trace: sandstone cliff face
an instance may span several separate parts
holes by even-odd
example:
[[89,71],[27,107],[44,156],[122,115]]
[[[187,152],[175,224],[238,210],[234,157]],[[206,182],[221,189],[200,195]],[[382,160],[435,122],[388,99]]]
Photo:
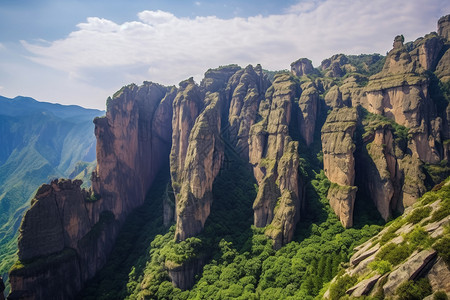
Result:
[[110,209],[121,222],[132,209],[142,204],[146,194],[157,172],[167,160],[167,154],[170,148],[171,132],[171,104],[175,95],[175,91],[153,83],[146,83],[140,87],[133,85],[122,88],[114,97],[108,101],[106,117],[95,119],[95,132],[97,139],[97,168],[92,175],[92,186],[95,193],[100,195],[105,208]]
[[425,162],[436,163],[442,159],[442,150],[438,144],[441,139],[440,134],[443,120],[437,116],[434,105],[429,95],[429,82],[424,72],[428,69],[432,69],[436,65],[438,56],[442,47],[442,40],[435,35],[431,34],[412,44],[413,50],[409,52],[403,44],[403,38],[397,37],[394,43],[394,49],[389,52],[383,70],[379,73],[371,77],[367,86],[364,90],[364,96],[359,100],[361,105],[370,112],[388,117],[397,123],[411,129],[411,137],[409,147],[415,156]]
[[254,223],[256,227],[263,227],[269,225],[266,234],[274,238],[274,247],[279,247],[291,240],[294,226],[298,220],[302,198],[299,186],[298,163],[298,146],[289,135],[289,129],[291,122],[294,100],[297,95],[297,87],[292,77],[286,74],[276,76],[272,86],[266,91],[266,99],[260,103],[259,113],[263,120],[252,126],[250,131],[249,146],[249,160],[253,166],[254,174],[259,186],[258,193],[253,205],[254,213]]
[[[92,176],[92,193],[80,189],[81,181],[55,181],[48,185],[44,185],[38,190],[30,208],[24,217],[20,232],[18,257],[25,265],[10,273],[11,288],[10,299],[73,299],[86,280],[93,277],[104,264],[112,248],[120,226],[131,211],[143,203],[146,194],[157,172],[167,164],[171,138],[171,126],[172,104],[176,90],[147,82],[142,86],[130,85],[119,91],[112,99],[108,99],[106,116],[94,119],[97,142],[97,167]],[[43,281],[54,282],[54,289],[43,283]]]
[[357,112],[355,108],[342,108],[338,109],[334,109],[329,115],[321,131],[324,170],[325,174],[332,183],[328,193],[328,197],[331,206],[339,218],[344,227],[348,228],[353,225],[353,211],[357,188],[354,186],[355,176],[355,163],[353,153],[355,150],[355,145],[353,140],[353,136],[356,128],[357,116]]
[[229,104],[228,120],[229,124],[228,132],[230,141],[235,147],[238,154],[245,160],[249,160],[249,134],[251,126],[255,124],[260,103],[263,99],[266,91],[270,84],[266,77],[263,73],[260,64],[254,68],[250,65],[244,69],[237,72],[230,78],[226,88],[225,95]]
[[208,94],[205,102],[209,103],[196,120],[189,137],[189,144],[187,150],[181,177],[181,186],[180,193],[176,195],[176,206],[177,222],[175,236],[176,241],[186,240],[186,238],[194,236],[200,233],[210,212],[210,207],[212,203],[212,187],[214,180],[218,174],[224,157],[224,146],[220,136],[221,115],[223,104],[223,100],[218,93]]
[[[98,269],[104,264],[108,255],[112,248],[118,226],[118,222],[111,211],[103,211],[96,221],[91,216],[92,212],[98,209],[99,202],[89,200],[91,196],[88,191],[80,188],[82,182],[78,180],[56,180],[48,185],[44,185],[38,190],[30,208],[26,213],[21,224],[18,255],[22,264],[10,271],[11,292],[10,299],[42,299],[46,298],[59,299],[73,298],[80,289],[85,281],[93,276]],[[65,286],[63,290],[59,285]],[[42,285],[47,280],[48,284]]]
[[299,119],[299,127],[301,136],[303,137],[308,147],[312,144],[316,127],[315,125],[319,108],[319,93],[318,91],[312,82],[307,82],[301,85],[301,95],[299,99],[299,103],[300,113],[298,117]]
[[[304,180],[299,173],[300,151],[311,151],[320,113],[327,108],[331,110],[321,130],[324,171],[332,184],[327,194],[331,205],[344,227],[352,227],[354,204],[358,187],[368,191],[382,217],[387,220],[395,210],[401,211],[414,203],[425,192],[423,162],[436,163],[449,155],[450,144],[443,141],[449,137],[450,104],[445,113],[437,111],[431,95],[429,72],[434,72],[441,83],[449,79],[448,16],[439,21],[439,35],[431,34],[406,45],[402,36],[397,37],[381,72],[369,78],[369,65],[355,63],[355,57],[339,54],[323,61],[319,69],[314,69],[310,60],[301,59],[291,64],[291,73],[277,74],[271,84],[260,65],[243,68],[233,65],[208,70],[199,86],[191,78],[180,83],[179,89],[146,82],[140,87],[133,84],[125,87],[108,100],[106,117],[95,119],[97,143],[97,167],[92,176],[93,193],[82,190],[78,181],[55,181],[39,190],[31,208],[24,217],[19,244],[19,258],[24,264],[11,272],[12,299],[50,298],[55,299],[73,298],[83,285],[104,263],[112,247],[119,228],[131,210],[141,205],[158,171],[169,161],[174,200],[167,195],[164,205],[164,225],[176,220],[175,240],[180,241],[200,233],[210,213],[213,182],[220,173],[226,148],[250,163],[259,188],[253,205],[255,226],[264,227],[276,250],[291,241],[304,204]],[[169,270],[173,284],[184,289],[193,285],[195,274],[201,270],[202,261],[185,263]],[[363,122],[357,112],[358,105],[369,112],[387,119],[375,126]],[[368,247],[353,260],[360,271],[368,264],[366,259],[382,248],[379,243],[375,248]],[[355,294],[367,294],[382,277],[375,274],[351,291]],[[410,256],[411,264],[423,260],[435,261],[435,252],[422,252]],[[407,134],[400,142],[397,130],[398,125],[405,127]],[[431,275],[446,269],[436,261]],[[364,185],[355,186],[355,176],[366,178]],[[364,59],[379,61],[381,56],[374,55]],[[366,158],[354,152],[365,151]],[[391,276],[389,286],[396,286]],[[363,171],[355,169],[359,162]]]
[[313,73],[314,69],[310,60],[306,58],[302,58],[292,63],[291,64],[291,73],[296,76],[300,77],[304,75],[308,75]]
[[450,40],[450,15],[448,15],[441,17],[438,21],[438,34],[444,38],[448,40]]

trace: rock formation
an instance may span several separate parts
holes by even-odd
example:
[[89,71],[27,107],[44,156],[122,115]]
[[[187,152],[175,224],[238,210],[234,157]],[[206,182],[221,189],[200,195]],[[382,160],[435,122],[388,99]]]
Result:
[[210,207],[212,203],[212,187],[214,180],[218,174],[224,157],[224,145],[220,138],[221,110],[223,106],[223,100],[218,93],[208,94],[205,102],[209,103],[196,120],[189,137],[189,142],[184,162],[184,167],[181,172],[180,191],[176,196],[176,203],[177,225],[175,235],[175,239],[179,241],[196,235],[200,233],[210,212]]
[[356,128],[357,116],[357,111],[353,108],[342,108],[338,109],[334,109],[329,115],[322,129],[322,143],[324,168],[325,174],[332,183],[328,193],[328,198],[330,201],[330,205],[338,216],[343,226],[347,228],[353,226],[353,211],[357,188],[354,186],[355,176],[355,165],[353,153],[355,150],[355,145],[353,140],[353,136]]
[[114,239],[118,226],[118,222],[112,212],[105,210],[98,216],[94,215],[100,203],[96,201],[91,201],[91,196],[88,191],[80,188],[81,180],[56,180],[48,185],[42,185],[37,192],[31,207],[23,218],[19,239],[19,249],[18,254],[21,264],[14,267],[10,273],[11,293],[8,299],[58,299],[73,298],[81,288],[84,282],[93,276],[98,269],[103,266],[114,243]]
[[300,179],[298,172],[298,143],[292,140],[289,130],[290,126],[299,126],[291,121],[296,110],[294,100],[298,93],[297,87],[292,77],[288,74],[276,75],[272,86],[266,91],[266,99],[260,103],[259,112],[262,120],[251,127],[249,142],[249,160],[253,166],[254,174],[259,186],[258,193],[253,205],[254,213],[254,223],[256,227],[263,227],[268,226],[266,233],[274,239],[274,247],[278,248],[287,242],[291,240],[295,226],[299,218],[302,199]]
[[300,77],[304,75],[308,75],[313,73],[314,69],[310,60],[306,58],[302,58],[292,63],[291,64],[291,71],[293,75]]
[[26,212],[20,230],[18,255],[21,263],[10,272],[11,292],[9,299],[61,299],[74,298],[85,282],[94,275],[104,264],[112,248],[120,226],[131,211],[142,204],[156,174],[168,161],[168,153],[170,148],[172,103],[176,90],[147,82],[142,86],[131,85],[123,88],[108,100],[106,117],[94,119],[97,142],[97,167],[92,176],[92,192],[88,192],[80,188],[81,181],[77,180],[73,181],[59,180],[43,186],[37,192],[30,209]]
[[450,15],[448,15],[441,17],[438,21],[438,34],[444,38],[448,40],[450,40]]
[[[314,69],[310,60],[301,59],[291,64],[291,72],[278,72],[270,81],[260,65],[243,67],[231,65],[208,70],[199,85],[191,78],[181,82],[178,89],[147,82],[140,86],[132,84],[123,88],[107,101],[107,116],[94,119],[97,142],[97,167],[92,176],[92,192],[80,188],[81,182],[60,180],[40,188],[23,220],[19,240],[19,261],[10,274],[12,292],[9,299],[31,299],[35,298],[62,299],[72,298],[105,262],[120,228],[129,213],[143,203],[157,173],[166,165],[170,165],[171,183],[174,197],[165,196],[163,216],[165,226],[176,220],[175,240],[179,242],[200,234],[209,215],[213,201],[213,183],[220,173],[226,153],[249,163],[258,186],[258,192],[253,204],[254,224],[273,240],[273,248],[278,249],[291,241],[305,203],[305,179],[299,169],[302,156],[322,145],[324,171],[331,183],[328,193],[329,203],[344,227],[351,228],[357,189],[363,189],[371,197],[381,216],[387,221],[395,211],[402,211],[413,204],[425,191],[425,180],[435,180],[425,177],[424,164],[435,166],[450,155],[449,130],[450,106],[445,102],[447,110],[439,106],[448,91],[442,86],[449,78],[448,16],[439,21],[439,35],[432,33],[412,43],[404,43],[403,36],[397,36],[383,66],[380,55],[347,56],[339,54],[323,61],[319,69]],[[173,283],[184,290],[191,287],[204,262],[193,260],[167,269]],[[365,295],[387,280],[385,292],[389,294],[395,287],[395,270],[389,278],[371,274],[348,292],[354,295]],[[352,258],[353,273],[363,272],[382,246],[365,246]],[[435,253],[422,251],[412,254],[408,264],[430,257],[431,276],[445,267],[435,264]]]

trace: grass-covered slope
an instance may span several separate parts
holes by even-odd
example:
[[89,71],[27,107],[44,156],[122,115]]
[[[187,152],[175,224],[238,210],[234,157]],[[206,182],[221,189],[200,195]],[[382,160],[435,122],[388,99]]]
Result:
[[95,161],[95,144],[94,127],[92,121],[95,116],[103,115],[102,111],[84,108],[77,106],[67,106],[36,101],[32,98],[18,97],[11,99],[0,96],[0,139],[1,143],[0,152],[0,274],[6,275],[7,271],[14,261],[14,257],[17,247],[16,234],[23,212],[29,205],[29,199],[41,184],[47,182],[51,179],[63,176],[68,177],[78,161]]
[[450,177],[424,195],[414,206],[407,209],[404,214],[391,222],[377,235],[365,243],[356,248],[356,252],[352,257],[349,264],[336,277],[326,295],[328,299],[382,299],[395,297],[397,299],[422,299],[434,293],[432,299],[446,299],[445,290],[449,293],[447,280],[450,273]]

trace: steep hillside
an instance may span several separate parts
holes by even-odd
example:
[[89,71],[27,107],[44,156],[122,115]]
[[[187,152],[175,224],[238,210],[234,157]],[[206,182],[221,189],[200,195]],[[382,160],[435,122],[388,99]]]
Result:
[[133,299],[188,299],[209,298],[274,299],[279,298],[304,299],[320,297],[356,245],[365,241],[382,229],[382,224],[409,210],[427,190],[447,177],[450,171],[449,154],[450,87],[446,70],[448,64],[450,15],[438,21],[438,33],[431,33],[413,42],[405,43],[403,36],[397,36],[387,56],[373,55],[348,56],[339,54],[323,61],[317,70],[306,57],[293,62],[290,72],[276,72],[271,80],[260,65],[242,68],[233,64],[208,70],[199,85],[191,78],[181,82],[178,87],[167,87],[150,82],[125,86],[107,100],[106,116],[94,119],[97,142],[97,165],[92,174],[92,190],[81,189],[81,181],[56,180],[40,187],[23,219],[19,241],[18,261],[10,271],[12,292],[8,299],[126,298]]
[[36,189],[44,182],[49,182],[52,178],[67,177],[73,169],[78,161],[87,161],[91,162],[95,160],[95,138],[93,131],[92,119],[96,116],[101,115],[102,111],[86,109],[76,106],[67,106],[36,101],[32,98],[18,97],[11,99],[0,97],[0,212],[0,274],[6,275],[6,273],[16,258],[14,254],[17,249],[17,237],[16,233],[21,221],[22,214],[29,206],[29,201]]
[[354,249],[356,253],[351,257],[345,268],[340,271],[337,277],[333,279],[329,290],[324,294],[324,298],[339,299],[347,295],[352,299],[357,299],[369,295],[376,299],[381,299],[387,297],[396,297],[400,299],[439,299],[450,293],[450,177],[423,196],[416,204],[406,210],[402,216],[391,222],[377,235]]

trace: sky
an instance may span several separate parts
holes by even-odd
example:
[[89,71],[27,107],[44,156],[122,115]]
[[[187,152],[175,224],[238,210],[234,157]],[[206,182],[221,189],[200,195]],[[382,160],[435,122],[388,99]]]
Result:
[[349,54],[378,53],[385,55],[392,47],[393,40],[396,35],[403,34],[408,42],[437,30],[437,21],[441,16],[450,14],[450,0],[245,0],[203,0],[195,1],[173,0],[63,0],[0,0],[0,95],[7,97],[24,96],[32,97],[40,101],[79,105],[90,108],[105,109],[106,99],[123,86],[132,83],[140,84],[144,81],[151,81],[166,85],[177,85],[181,81],[192,76],[199,83],[208,69],[230,64],[237,64],[243,67],[260,63],[264,69],[273,70],[289,69],[291,62],[303,57],[311,59],[314,66],[319,66],[322,60],[339,53]]

